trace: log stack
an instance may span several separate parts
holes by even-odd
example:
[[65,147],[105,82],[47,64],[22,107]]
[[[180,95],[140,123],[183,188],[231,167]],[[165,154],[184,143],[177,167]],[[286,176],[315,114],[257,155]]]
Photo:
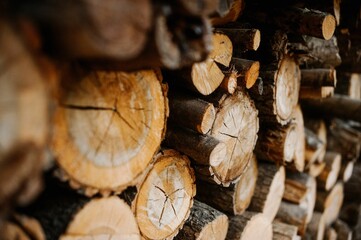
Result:
[[200,240],[217,239],[349,239],[361,236],[360,160],[361,144],[361,102],[360,33],[361,5],[356,1],[330,1],[292,0],[287,2],[258,0],[177,0],[168,2],[163,0],[111,1],[43,1],[5,0],[0,5],[0,231],[4,239],[68,240],[83,239],[195,239]]

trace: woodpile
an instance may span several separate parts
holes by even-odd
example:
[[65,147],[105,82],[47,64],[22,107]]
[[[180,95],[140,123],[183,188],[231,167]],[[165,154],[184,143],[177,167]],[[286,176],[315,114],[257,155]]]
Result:
[[358,1],[300,0],[283,1],[247,0],[146,0],[98,1],[90,0],[42,1],[4,0],[0,7],[0,239],[64,240],[111,239],[197,240],[242,239],[246,240],[361,239],[361,57],[361,5]]

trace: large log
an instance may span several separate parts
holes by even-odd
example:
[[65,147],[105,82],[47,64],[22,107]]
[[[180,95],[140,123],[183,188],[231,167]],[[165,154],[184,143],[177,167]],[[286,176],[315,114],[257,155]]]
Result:
[[250,212],[246,211],[243,215],[235,216],[230,217],[229,221],[229,228],[226,239],[231,240],[236,239],[234,240],[239,240],[258,239],[271,240],[273,235],[272,230],[272,223],[265,217],[259,213]]
[[143,71],[130,73],[120,72],[86,72],[80,76],[69,70],[70,76],[64,76],[63,86],[58,105],[56,109],[53,121],[53,128],[52,149],[61,170],[62,179],[69,179],[72,187],[81,188],[88,195],[92,195],[98,192],[105,195],[112,191],[118,192],[139,181],[139,177],[151,161],[161,142],[165,128],[165,120],[167,112],[166,101],[161,84],[153,71]]
[[337,117],[344,119],[352,120],[356,121],[361,122],[361,116],[359,113],[361,110],[361,100],[352,99],[349,97],[336,94],[332,97],[318,100],[305,100],[302,102],[302,106],[307,109],[310,113],[315,114],[315,116],[322,114],[322,116]]
[[276,215],[281,202],[284,191],[285,185],[284,183],[285,179],[285,172],[284,167],[278,167],[273,164],[265,163],[260,163],[258,167],[259,174],[257,179],[256,186],[252,200],[248,209],[250,211],[259,212],[263,213],[266,218],[272,221]]
[[[212,102],[217,109],[215,121],[209,134],[221,142],[225,142],[227,149],[227,153],[219,165],[212,168],[213,182],[227,186],[232,182],[237,181],[245,169],[253,154],[253,150],[257,140],[258,124],[258,112],[253,102],[243,88],[239,90],[232,95],[222,94],[211,95],[208,100]],[[209,180],[208,168],[202,168],[199,166],[197,171],[206,171],[204,175],[206,178],[199,176],[203,179]]]
[[1,20],[0,25],[0,61],[1,74],[0,75],[0,186],[0,219],[9,210],[10,204],[18,204],[23,205],[28,203],[37,195],[41,188],[41,174],[45,164],[44,157],[44,151],[46,143],[48,139],[49,116],[48,107],[47,81],[43,71],[37,64],[36,60],[23,41],[10,24]]
[[250,160],[245,172],[241,176],[239,180],[235,184],[231,184],[229,187],[224,187],[217,185],[213,183],[209,183],[204,181],[197,181],[197,193],[196,197],[202,201],[219,210],[227,213],[233,215],[239,215],[243,213],[248,207],[252,199],[255,189],[258,175],[258,171],[257,162],[255,156]]
[[190,166],[190,162],[187,157],[173,150],[165,150],[159,152],[155,157],[155,163],[145,177],[143,182],[138,186],[138,193],[132,204],[134,210],[134,214],[137,220],[141,234],[145,239],[170,239],[177,234],[182,227],[189,215],[191,207],[193,204],[193,198],[196,192],[195,185],[195,178],[193,170]]
[[140,236],[137,223],[129,206],[122,200],[116,196],[105,198],[98,198],[90,199],[62,189],[58,187],[49,187],[40,197],[37,201],[22,211],[34,218],[39,222],[45,234],[46,239],[55,239],[70,240],[82,238],[83,239],[104,238],[140,239]]
[[292,112],[298,101],[298,96],[300,85],[300,72],[298,66],[293,58],[285,56],[276,67],[274,66],[267,70],[267,67],[260,71],[260,75],[263,81],[263,94],[253,94],[251,90],[251,97],[255,100],[256,106],[260,112],[260,120],[264,122],[279,123],[283,125],[289,122]]
[[224,240],[226,236],[228,228],[228,219],[226,215],[207,205],[198,201],[194,201],[194,203],[191,209],[190,215],[183,227],[175,237],[174,240]]

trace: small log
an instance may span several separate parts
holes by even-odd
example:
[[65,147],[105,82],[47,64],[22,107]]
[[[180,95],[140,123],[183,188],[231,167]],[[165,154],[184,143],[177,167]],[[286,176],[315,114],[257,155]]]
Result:
[[224,72],[225,76],[220,86],[219,85],[219,89],[223,90],[223,91],[232,95],[236,91],[238,83],[238,80],[237,82],[238,75],[237,71],[233,68],[232,67],[230,71]]
[[308,172],[310,176],[315,177],[315,178],[321,174],[326,165],[324,162],[319,163],[317,162],[313,163],[309,166]]
[[166,101],[161,84],[153,71],[143,71],[130,73],[120,72],[91,71],[79,76],[75,71],[69,71],[69,76],[65,76],[63,80],[63,86],[53,120],[53,136],[51,146],[57,162],[61,170],[62,180],[69,180],[71,186],[82,190],[87,195],[95,195],[99,190],[101,194],[107,195],[111,191],[122,191],[127,187],[138,182],[140,176],[152,159],[159,146],[164,134],[167,109]]
[[343,95],[346,95],[353,99],[361,99],[361,74],[357,73],[344,73],[342,72],[338,75],[342,75],[338,78],[340,78],[340,80],[337,85],[336,89],[336,93]]
[[297,140],[295,148],[295,152],[293,157],[293,161],[291,163],[292,168],[293,168],[300,172],[303,172],[305,167],[305,163],[306,145],[304,140],[305,138],[305,133],[303,116],[302,111],[299,105],[297,105],[294,110],[291,117],[296,125],[295,131],[296,129]]
[[306,100],[302,102],[302,106],[307,109],[310,113],[317,115],[323,114],[321,116],[338,117],[344,119],[353,120],[361,123],[361,116],[359,113],[361,110],[361,100],[356,100],[346,96],[336,94],[332,97],[318,100]]
[[232,60],[230,64],[237,72],[238,78],[238,85],[245,87],[248,89],[252,87],[255,83],[259,75],[259,71],[260,65],[258,61],[254,61],[238,58],[232,58]]
[[225,239],[227,234],[228,226],[228,219],[226,215],[207,205],[196,200],[195,200],[191,209],[190,215],[183,227],[175,237],[174,240],[212,240]]
[[351,240],[352,238],[352,231],[346,223],[341,220],[337,219],[333,225],[333,226],[337,233],[337,239]]
[[286,172],[285,188],[283,196],[283,199],[292,203],[297,204],[306,209],[307,211],[306,224],[311,220],[315,204],[316,198],[316,180],[308,174],[304,173]]
[[267,129],[260,129],[259,135],[255,149],[255,153],[257,157],[262,160],[273,162],[277,164],[283,164],[287,162],[291,162],[294,156],[298,137],[296,128],[296,124],[292,123],[285,126],[273,126],[273,128],[267,127]]
[[306,235],[308,237],[307,239],[323,240],[325,229],[324,217],[323,216],[320,212],[314,212],[314,213],[310,222],[307,226]]
[[325,122],[321,119],[317,119],[306,117],[304,123],[306,127],[307,128],[317,135],[317,137],[323,144],[321,152],[315,160],[319,161],[317,162],[322,162],[325,154],[326,153],[327,135],[327,130]]
[[326,150],[325,142],[324,142],[312,131],[306,128],[305,129],[305,139],[306,147],[305,158],[307,165],[309,165],[317,161],[322,162],[319,160],[323,160]]
[[196,197],[202,201],[219,210],[227,213],[233,215],[239,215],[243,213],[248,207],[252,199],[255,190],[258,173],[257,161],[254,156],[250,161],[245,171],[241,176],[238,182],[232,184],[228,187],[223,187],[215,184],[202,181],[197,181],[197,193]]
[[340,181],[341,179],[344,183],[347,182],[348,182],[352,175],[354,167],[354,161],[342,161],[341,163],[341,167],[339,177]]
[[307,209],[295,204],[282,201],[279,208],[276,217],[277,221],[278,220],[285,223],[297,226],[297,233],[302,236],[305,234],[307,224],[306,220],[307,216]]
[[164,150],[156,155],[154,164],[150,171],[146,175],[144,180],[138,188],[138,193],[133,203],[134,214],[137,220],[141,234],[145,239],[170,239],[177,234],[184,224],[190,213],[190,209],[193,204],[193,198],[195,194],[195,178],[193,170],[190,166],[190,162],[187,157],[173,150]]
[[266,218],[272,221],[276,215],[281,202],[284,191],[285,185],[284,183],[285,179],[285,172],[284,167],[278,167],[272,164],[264,163],[260,163],[258,167],[259,174],[257,179],[256,186],[252,200],[248,209],[250,211],[259,212],[263,213]]
[[236,21],[240,15],[243,11],[245,3],[245,1],[243,0],[219,0],[219,4],[218,7],[215,12],[212,16],[211,21],[213,26],[218,26],[223,25],[227,23]]
[[341,166],[341,156],[339,153],[335,152],[327,151],[324,158],[325,166],[322,172],[321,173],[317,178],[317,187],[324,190],[328,191],[333,187],[336,182],[337,181]]
[[[37,201],[22,211],[37,220],[40,224],[45,234],[46,239],[53,239],[72,240],[76,238],[88,239],[97,238],[109,238],[140,239],[138,225],[129,206],[122,200],[115,196],[111,197],[90,199],[62,189],[58,187],[49,187],[40,197]],[[104,228],[105,224],[108,227]]]
[[180,93],[172,91],[168,94],[169,104],[169,108],[170,112],[169,121],[170,121],[177,125],[191,129],[199,133],[204,134],[208,132],[211,128],[215,119],[215,109],[213,105],[201,99],[194,97],[190,95]]
[[229,222],[229,228],[226,239],[231,240],[235,239],[239,240],[258,239],[271,240],[273,235],[272,230],[272,224],[263,214],[251,212],[246,211],[244,214],[230,217]]
[[301,87],[323,87],[325,86],[336,87],[337,78],[336,77],[336,70],[331,68],[332,69],[302,69],[301,72]]
[[231,29],[225,28],[216,28],[216,31],[219,31],[227,35],[231,40],[234,47],[233,52],[234,56],[238,56],[242,53],[251,50],[256,51],[258,48],[260,44],[261,40],[261,34],[259,30],[257,29],[249,29],[229,28]]
[[337,233],[335,229],[331,227],[329,227],[325,230],[324,239],[325,240],[337,240],[338,235],[337,234]]
[[[224,186],[227,186],[231,183],[237,181],[245,169],[253,154],[253,150],[256,143],[259,125],[258,124],[258,112],[253,102],[243,88],[239,90],[232,95],[220,94],[217,97],[213,95],[208,98],[207,99],[213,103],[217,109],[215,121],[210,132],[210,135],[220,141],[225,143],[227,148],[227,153],[218,166],[212,168],[214,175],[212,179],[209,179],[209,174],[207,173],[202,177],[202,175],[197,175],[204,180],[210,180],[215,182]],[[199,166],[197,172],[204,171],[209,172],[208,169]]]
[[300,99],[320,99],[332,97],[334,94],[334,87],[331,87],[327,86],[325,87],[315,87],[317,88],[311,87],[302,87],[301,86],[299,95]]
[[[285,56],[276,70],[268,70],[260,71],[260,75],[263,81],[263,95],[253,94],[250,96],[255,100],[256,106],[260,112],[260,120],[267,123],[279,123],[283,125],[287,124],[290,120],[292,112],[298,101],[298,96],[300,84],[300,72],[298,66],[293,58]],[[255,93],[251,91],[250,93]]]
[[297,227],[293,225],[287,224],[277,221],[273,221],[272,225],[273,231],[273,240],[296,240],[298,239],[297,232]]
[[323,39],[329,40],[333,36],[336,26],[336,21],[334,17],[330,14],[322,12],[316,10],[304,9],[294,7],[284,8],[285,7],[277,8],[273,8],[268,6],[260,5],[255,5],[252,12],[252,8],[248,8],[244,15],[247,20],[258,23],[264,26],[272,26],[283,30],[287,32],[295,33],[301,35],[307,35]]
[[342,206],[344,195],[343,190],[344,188],[342,183],[338,182],[332,189],[332,190],[328,192],[324,191],[319,191],[318,190],[316,199],[315,210],[324,212],[323,213],[324,221],[326,226],[328,226],[332,224],[337,218]]
[[165,78],[169,81],[170,84],[176,84],[186,88],[197,93],[201,93],[203,95],[208,95],[215,91],[219,87],[223,80],[225,76],[221,70],[218,66],[218,64],[228,67],[231,61],[233,48],[231,40],[224,34],[218,33],[214,33],[212,39],[213,49],[206,60],[202,62],[196,63],[190,68],[179,70],[166,72]]
[[168,146],[173,148],[187,155],[193,159],[196,164],[204,166],[208,166],[209,170],[209,176],[213,172],[212,168],[216,167],[221,164],[225,156],[227,156],[227,150],[226,145],[222,142],[211,136],[207,135],[202,135],[187,129],[177,128],[169,125],[166,135],[164,143]]

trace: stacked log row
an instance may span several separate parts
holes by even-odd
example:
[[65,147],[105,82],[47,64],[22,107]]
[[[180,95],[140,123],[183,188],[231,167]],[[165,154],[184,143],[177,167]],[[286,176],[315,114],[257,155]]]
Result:
[[[288,2],[256,0],[245,4],[244,0],[192,1],[178,0],[173,2],[144,0],[97,3],[91,0],[54,2],[45,0],[41,5],[37,1],[7,0],[0,4],[0,12],[6,20],[0,19],[1,34],[0,83],[0,148],[0,211],[0,220],[6,219],[0,228],[6,238],[43,239],[199,239],[350,239],[353,229],[361,228],[361,201],[358,197],[361,141],[360,108],[361,84],[358,52],[360,43],[359,32],[360,4],[349,1],[327,1],[293,0]],[[31,205],[17,210],[23,215],[9,215],[8,206],[24,206],[40,191],[40,177],[45,167],[45,155],[55,164],[49,169],[64,184],[51,177],[42,195]]]

